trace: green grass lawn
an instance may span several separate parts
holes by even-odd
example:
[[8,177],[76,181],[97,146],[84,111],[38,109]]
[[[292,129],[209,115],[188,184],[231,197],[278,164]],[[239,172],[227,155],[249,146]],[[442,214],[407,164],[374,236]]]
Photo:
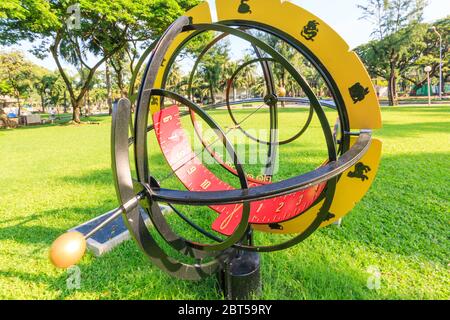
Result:
[[[450,107],[423,108],[383,108],[384,128],[374,134],[384,142],[383,158],[376,181],[368,194],[344,220],[342,227],[333,226],[320,230],[300,245],[286,251],[262,255],[263,299],[450,299],[449,185],[450,177]],[[215,288],[215,278],[210,278],[200,282],[188,282],[170,278],[146,260],[133,242],[127,241],[100,259],[87,253],[79,265],[81,272],[81,290],[70,290],[65,287],[69,272],[55,269],[48,261],[48,249],[54,239],[66,230],[117,206],[110,168],[110,117],[90,118],[100,124],[75,126],[52,125],[0,131],[0,162],[2,167],[0,185],[0,299],[220,299],[221,295]],[[316,119],[308,135],[282,152],[279,178],[285,178],[309,170],[321,164],[326,155]],[[294,130],[306,115],[306,111],[281,110],[282,130]],[[153,170],[161,179],[169,172],[156,148],[151,147]],[[367,285],[372,267],[381,272],[381,287],[377,290],[370,290]],[[264,245],[281,239],[259,234],[256,239]],[[229,116],[223,111],[216,111],[215,117],[222,125]],[[267,115],[263,112],[255,116],[254,124],[264,124]],[[170,217],[178,231],[186,229],[182,222]],[[168,179],[165,184],[172,187],[178,185],[176,181]],[[206,209],[189,210],[191,216]],[[334,123],[334,113],[329,113],[330,122]]]

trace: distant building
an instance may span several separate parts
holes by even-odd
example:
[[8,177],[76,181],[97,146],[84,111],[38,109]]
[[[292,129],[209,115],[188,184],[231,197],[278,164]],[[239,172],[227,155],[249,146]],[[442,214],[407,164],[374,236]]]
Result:
[[381,78],[375,78],[377,79],[372,79],[376,92],[376,93],[379,98],[386,97],[388,96],[388,92],[387,81]]
[[[429,85],[425,84],[424,85],[411,92],[411,95],[414,96],[428,96],[428,86]],[[431,95],[438,95],[439,93],[439,87],[438,85],[434,85],[429,88],[431,89],[430,91]],[[443,92],[443,94],[450,92],[450,84],[445,84]]]

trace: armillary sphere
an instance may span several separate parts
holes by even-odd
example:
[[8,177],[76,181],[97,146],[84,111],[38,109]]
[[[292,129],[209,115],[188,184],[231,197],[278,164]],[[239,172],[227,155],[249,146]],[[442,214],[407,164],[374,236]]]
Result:
[[[371,80],[357,56],[327,24],[303,9],[289,2],[273,0],[215,0],[215,7],[205,1],[175,21],[155,43],[145,51],[139,64],[142,81],[136,93],[134,89],[138,73],[133,76],[129,99],[123,99],[114,107],[111,138],[113,175],[120,206],[111,217],[86,235],[68,233],[57,240],[52,247],[51,258],[56,265],[66,267],[76,263],[84,253],[84,240],[120,215],[140,248],[154,264],[167,273],[180,279],[199,280],[230,266],[229,262],[237,257],[259,265],[258,253],[283,250],[298,244],[320,228],[336,222],[349,212],[368,190],[376,176],[381,154],[381,142],[372,137],[372,130],[381,127],[380,107]],[[285,156],[287,150],[296,150],[294,144],[301,145],[315,127],[317,148],[322,148],[324,157],[312,171],[300,172],[302,154],[294,151]],[[264,163],[259,166],[256,173],[249,173],[249,167],[242,159],[246,154],[238,151],[231,134],[263,150]],[[231,66],[225,76],[223,66],[211,62],[227,41],[233,43],[228,50],[235,51],[241,47],[247,47],[245,58]],[[330,98],[323,102],[305,75],[306,69],[297,61],[301,61],[320,78]],[[187,56],[192,61],[181,68],[187,75],[183,81],[174,79],[176,68]],[[259,79],[244,89],[243,80],[249,77],[250,70],[258,70],[255,74]],[[268,134],[262,137],[251,129],[255,126],[264,126]],[[283,161],[287,162],[291,176],[280,174]],[[66,251],[67,244],[79,243],[76,253]],[[133,154],[135,170],[131,171],[129,151]],[[213,160],[210,165],[201,160],[205,154]],[[162,205],[170,207],[171,214],[163,214]],[[208,62],[221,68],[207,70]],[[161,177],[162,167],[168,168],[168,174]],[[200,144],[199,153],[194,146],[194,140]],[[145,223],[149,217],[152,227]],[[218,92],[222,97],[214,101]]]

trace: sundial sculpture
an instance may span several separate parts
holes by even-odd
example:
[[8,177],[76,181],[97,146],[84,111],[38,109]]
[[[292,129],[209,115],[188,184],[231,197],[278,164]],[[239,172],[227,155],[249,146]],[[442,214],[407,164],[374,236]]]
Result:
[[[121,214],[135,241],[151,262],[170,275],[181,279],[198,280],[219,273],[226,299],[246,298],[260,287],[259,254],[283,250],[298,244],[319,228],[332,224],[348,213],[369,189],[377,172],[381,154],[381,142],[372,137],[372,130],[381,127],[380,107],[371,80],[358,57],[328,25],[317,17],[290,2],[273,0],[216,0],[214,9],[205,1],[175,21],[157,41],[144,53],[139,65],[148,60],[138,92],[133,91],[136,75],[131,79],[130,100],[122,99],[114,109],[112,123],[112,169],[120,207],[108,218],[86,235],[75,232],[65,233],[51,247],[50,258],[57,267],[68,267],[78,262],[84,254],[86,240]],[[193,93],[194,73],[201,60],[216,43],[227,37],[234,37],[251,44],[255,58],[237,67],[225,88],[225,102],[201,106]],[[244,101],[231,98],[237,75],[251,64],[261,66],[265,85],[264,95],[250,101],[264,104],[270,118],[270,135],[267,142],[260,140],[242,126],[234,111]],[[318,169],[277,182],[274,168],[280,148],[300,139],[309,128],[313,117],[317,118],[323,132],[327,157]],[[247,174],[234,146],[228,138],[228,131],[210,116],[220,108],[227,109],[233,124],[232,130],[238,130],[250,140],[267,146],[267,161],[262,175],[256,178]],[[287,58],[259,37],[261,33],[277,39],[306,59],[323,78],[333,98],[333,103],[320,101],[302,75]],[[187,94],[182,94],[169,88],[168,83],[172,67],[183,48],[206,33],[215,35],[198,55],[189,80]],[[278,139],[276,132],[284,129],[279,120],[279,103],[309,104],[310,112],[305,124],[299,124],[298,132],[290,138]],[[160,151],[173,174],[185,188],[177,190],[169,189],[155,178],[154,164],[149,156],[149,140],[153,135],[160,147]],[[200,161],[185,130],[194,131],[204,148],[223,170],[238,182],[233,186],[223,180],[218,170],[213,171]],[[272,68],[276,64],[282,67],[301,88],[306,98],[288,97],[285,88],[277,88]],[[208,229],[199,225],[181,211],[180,206],[209,208],[214,218]],[[203,137],[200,120],[215,131],[216,139],[232,159],[231,163],[215,152]],[[292,235],[290,239],[264,246],[255,242],[256,233]],[[174,231],[174,218],[209,241],[190,240]],[[334,131],[325,114],[327,108],[334,108],[339,116]],[[162,203],[170,205],[174,213],[170,217],[163,215],[160,207]],[[129,149],[134,153],[135,177],[130,168]],[[150,218],[155,235],[145,223],[146,215]],[[167,253],[174,249],[179,253],[175,257]],[[132,103],[135,108],[132,122]]]

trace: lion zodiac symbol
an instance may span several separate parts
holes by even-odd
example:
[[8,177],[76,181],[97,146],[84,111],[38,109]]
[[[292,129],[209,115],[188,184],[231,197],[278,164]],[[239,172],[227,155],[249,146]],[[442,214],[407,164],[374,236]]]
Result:
[[369,166],[365,165],[361,162],[360,162],[355,165],[355,170],[352,172],[351,170],[348,174],[348,177],[353,178],[358,178],[362,180],[363,182],[370,179],[369,178],[369,177],[365,174],[371,171],[371,169]]
[[246,3],[250,0],[241,0],[240,7],[239,5],[238,11],[239,13],[244,14],[248,13],[252,13],[252,12],[249,5]]
[[301,34],[306,40],[310,41],[314,41],[314,39],[317,35],[319,31],[317,27],[319,24],[317,21],[313,20],[311,22],[310,20],[306,26],[304,26],[304,27],[301,33]]

